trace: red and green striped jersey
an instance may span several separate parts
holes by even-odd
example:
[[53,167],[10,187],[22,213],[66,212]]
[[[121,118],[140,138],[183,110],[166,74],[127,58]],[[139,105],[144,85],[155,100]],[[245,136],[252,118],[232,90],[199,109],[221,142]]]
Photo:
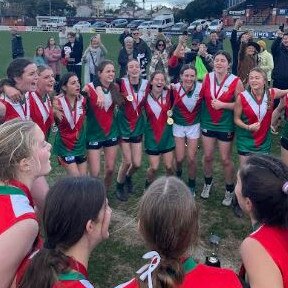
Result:
[[[257,122],[260,122],[260,129],[253,132],[238,126],[236,128],[236,143],[238,151],[245,152],[250,152],[269,153],[271,148],[271,133],[270,128],[273,109],[273,101],[275,93],[273,88],[265,92],[261,101],[257,101],[251,92],[246,90],[239,94],[242,110],[241,119],[246,125],[250,125]],[[268,98],[268,92],[270,96]]]
[[51,96],[47,95],[43,98],[36,92],[26,92],[29,94],[29,98],[31,113],[31,117],[32,121],[36,123],[40,127],[44,134],[46,139],[48,138],[51,127],[54,121],[53,115],[53,111],[50,97]]
[[58,130],[55,137],[54,149],[54,153],[59,156],[78,156],[85,155],[85,128],[84,124],[86,111],[85,112],[86,99],[81,95],[75,99],[75,103],[73,108],[71,106],[65,96],[66,95],[61,95],[57,100],[57,105],[61,108],[63,112],[63,116],[61,121],[57,121]]
[[194,85],[193,90],[187,93],[184,89],[180,83],[175,84],[176,96],[174,103],[173,111],[173,115],[174,123],[178,125],[187,126],[195,124],[200,123],[200,119],[201,103],[202,100],[200,92],[203,85],[197,81]]
[[201,93],[203,96],[201,111],[201,128],[208,130],[222,132],[230,132],[234,131],[234,119],[233,110],[225,109],[221,109],[217,110],[212,107],[212,101],[215,99],[227,103],[233,103],[235,100],[235,96],[234,96],[237,85],[240,80],[238,77],[232,74],[227,75],[222,83],[218,83],[214,71],[205,76],[202,86],[202,90]]
[[170,149],[174,147],[175,145],[174,139],[172,131],[172,125],[168,125],[167,122],[168,117],[166,112],[172,108],[172,97],[171,90],[164,90],[159,98],[160,99],[155,99],[150,93],[147,97],[147,100],[144,105],[147,121],[145,129],[145,133],[144,144],[146,150],[155,151],[162,151]]
[[286,139],[288,139],[288,93],[285,97],[284,95],[284,100],[283,98],[285,105],[285,120],[282,130],[281,136]]
[[87,119],[86,142],[97,142],[104,141],[119,137],[119,134],[115,110],[115,105],[112,100],[112,97],[110,91],[103,91],[105,96],[104,101],[104,107],[98,107],[97,102],[98,97],[95,90],[93,83],[89,83],[87,86],[89,90],[89,97],[87,103]]
[[[213,267],[207,266],[202,264],[198,264],[198,265],[194,262],[192,258],[188,258],[183,264],[185,275],[183,282],[176,288],[189,288],[193,287],[202,288],[241,288],[242,286],[236,275],[232,270]],[[140,288],[138,280],[134,278],[128,282],[117,286],[116,288]]]
[[145,119],[142,110],[143,105],[146,98],[145,96],[147,92],[148,81],[144,79],[140,80],[139,87],[138,91],[135,91],[134,87],[130,82],[128,78],[122,78],[120,85],[120,92],[124,99],[124,104],[120,106],[117,115],[117,121],[119,129],[120,136],[127,138],[131,137],[135,137],[143,134],[144,130],[145,123]]

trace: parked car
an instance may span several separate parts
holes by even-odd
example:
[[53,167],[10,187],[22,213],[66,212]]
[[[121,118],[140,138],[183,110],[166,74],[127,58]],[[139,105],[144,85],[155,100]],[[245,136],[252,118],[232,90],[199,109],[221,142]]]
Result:
[[182,32],[186,30],[187,30],[189,24],[187,23],[181,22],[177,22],[173,27],[172,25],[171,32]]
[[206,29],[210,23],[210,21],[205,19],[199,19],[194,21],[193,21],[188,28],[188,32],[192,32],[196,27],[196,26],[200,26],[199,25],[203,28],[201,29]]
[[92,26],[91,25],[91,23],[87,21],[80,21],[73,25],[73,28],[78,29],[88,27]]
[[111,28],[112,27],[119,28],[124,28],[126,27],[128,23],[127,19],[116,19],[114,20],[110,23]]
[[215,30],[219,27],[222,27],[223,25],[222,20],[216,19],[214,19],[210,24],[208,27],[208,31],[210,32],[213,31],[217,31]]
[[127,26],[127,28],[135,29],[136,28],[142,23],[145,21],[143,20],[135,19],[137,20],[132,20]]
[[141,23],[138,27],[138,29],[149,29],[151,26],[153,22],[154,21],[145,21]]
[[108,23],[104,21],[98,21],[94,22],[91,26],[91,28],[104,28],[108,26]]
[[174,24],[174,18],[173,14],[169,14],[164,13],[164,14],[157,16],[153,19],[153,22],[151,26],[152,29],[157,29],[161,28],[167,30],[165,29],[170,29]]

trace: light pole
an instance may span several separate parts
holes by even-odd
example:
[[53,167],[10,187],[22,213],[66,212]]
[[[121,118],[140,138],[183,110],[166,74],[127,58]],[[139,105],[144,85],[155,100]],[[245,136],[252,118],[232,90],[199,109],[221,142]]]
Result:
[[51,0],[49,0],[49,16],[51,16],[52,5],[51,4]]

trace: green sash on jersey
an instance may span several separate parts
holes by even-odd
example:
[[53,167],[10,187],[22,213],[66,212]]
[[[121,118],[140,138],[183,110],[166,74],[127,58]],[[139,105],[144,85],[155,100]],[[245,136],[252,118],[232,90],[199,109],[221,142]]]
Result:
[[20,189],[16,187],[6,186],[0,186],[0,195],[21,195],[26,196],[24,192]]
[[63,273],[58,275],[58,280],[61,281],[71,281],[82,280],[86,280],[86,277],[82,274],[78,272],[74,272],[70,271],[71,272]]
[[193,270],[197,265],[197,263],[190,257],[183,263],[183,267],[185,274],[186,274]]

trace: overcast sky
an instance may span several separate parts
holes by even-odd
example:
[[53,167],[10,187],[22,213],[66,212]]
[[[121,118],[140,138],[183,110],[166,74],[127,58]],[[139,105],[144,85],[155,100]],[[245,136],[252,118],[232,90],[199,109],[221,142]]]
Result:
[[[183,8],[190,2],[192,1],[190,0],[156,0],[158,1],[152,0],[145,0],[145,7],[146,9],[150,9],[151,5],[154,7],[158,5],[164,5],[170,7],[175,6],[173,5],[180,6],[178,5],[184,6]],[[105,0],[105,5],[110,7],[111,8],[115,8],[119,6],[122,1],[123,0]],[[143,7],[143,3],[142,0],[136,0],[136,3],[141,7]]]

